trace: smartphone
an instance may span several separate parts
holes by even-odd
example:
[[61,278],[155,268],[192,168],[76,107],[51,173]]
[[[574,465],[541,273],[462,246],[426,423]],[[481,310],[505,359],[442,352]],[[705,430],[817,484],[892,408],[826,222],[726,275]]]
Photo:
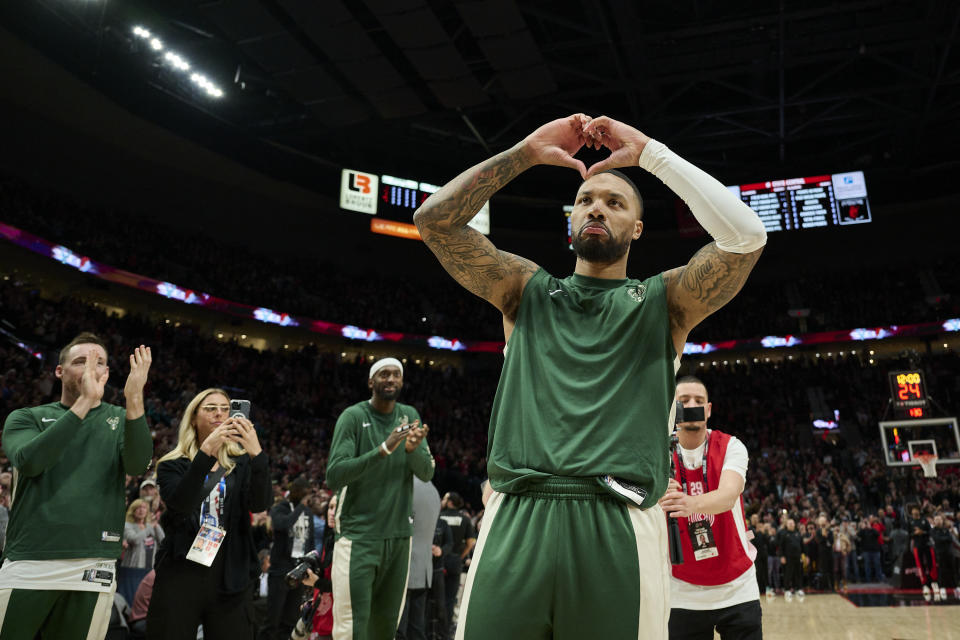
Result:
[[232,417],[239,415],[250,421],[251,404],[249,400],[239,399],[232,399],[230,402],[230,407],[229,416]]

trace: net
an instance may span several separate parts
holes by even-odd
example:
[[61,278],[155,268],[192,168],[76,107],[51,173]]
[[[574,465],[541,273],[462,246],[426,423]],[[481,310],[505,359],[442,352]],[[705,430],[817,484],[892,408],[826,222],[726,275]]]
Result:
[[928,478],[937,476],[936,468],[936,464],[938,457],[929,453],[919,453],[914,456],[914,460],[919,463],[923,470],[924,476]]

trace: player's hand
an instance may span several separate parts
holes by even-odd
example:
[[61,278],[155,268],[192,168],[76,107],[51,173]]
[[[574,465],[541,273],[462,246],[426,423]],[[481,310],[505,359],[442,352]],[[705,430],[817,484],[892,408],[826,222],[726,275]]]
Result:
[[682,487],[680,483],[674,478],[669,478],[668,483],[667,492],[674,491],[681,491]]
[[696,505],[696,497],[687,495],[681,491],[673,490],[675,491],[668,491],[659,502],[662,508],[672,518],[689,517],[698,512]]
[[[407,453],[414,451],[419,445],[429,431],[428,425],[424,424],[421,426],[416,426],[412,427],[407,436],[405,444],[405,449]],[[416,425],[419,421],[413,423]]]
[[216,427],[203,441],[200,446],[200,450],[209,456],[216,457],[220,449],[225,443],[236,441],[235,430],[235,418],[229,418]]
[[435,557],[439,557],[443,555],[443,553],[442,548],[437,545],[433,544],[431,548],[432,555]]
[[650,138],[637,129],[606,116],[602,116],[591,120],[584,125],[583,133],[591,139],[593,146],[601,145],[612,152],[609,157],[592,165],[586,173],[585,179],[593,176],[605,170],[629,166],[637,166],[641,152]]
[[141,396],[148,378],[148,374],[152,361],[152,354],[150,348],[140,344],[129,357],[130,363],[130,371],[125,384],[124,393],[126,397]]
[[786,564],[786,558],[782,556],[780,559],[781,560],[781,564],[784,565]]
[[91,348],[86,355],[83,373],[81,377],[80,388],[80,394],[82,398],[95,403],[101,400],[103,396],[105,385],[109,376],[109,367],[105,366],[102,375],[97,372],[98,362],[98,353],[96,349]]
[[404,422],[392,431],[384,442],[384,444],[391,453],[394,452],[399,445],[401,441],[408,437],[412,430],[419,425],[419,419],[411,425],[406,422]]
[[239,443],[251,458],[255,457],[261,453],[262,449],[257,436],[253,423],[241,415],[237,415],[227,421],[233,420],[233,433],[231,437],[232,441]]
[[540,127],[524,139],[523,145],[533,163],[574,168],[584,179],[588,176],[583,162],[573,157],[585,145],[594,146],[594,140],[584,134],[584,128],[590,121],[590,117],[583,114],[575,114],[568,117],[555,120]]

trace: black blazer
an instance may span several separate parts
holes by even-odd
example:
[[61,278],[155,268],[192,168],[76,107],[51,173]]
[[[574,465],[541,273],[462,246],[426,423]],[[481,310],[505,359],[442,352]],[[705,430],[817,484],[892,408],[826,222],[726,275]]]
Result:
[[[244,591],[259,574],[260,569],[251,530],[250,513],[264,511],[270,506],[272,494],[267,455],[262,452],[254,458],[244,455],[233,459],[237,465],[226,477],[226,494],[223,526],[227,532],[216,565],[222,567],[219,591],[226,594]],[[192,562],[185,559],[199,528],[200,509],[205,497],[203,487],[205,480],[217,459],[199,451],[192,462],[186,458],[163,461],[157,467],[157,477],[160,495],[168,508],[161,517],[161,525],[166,536],[158,549],[156,566],[160,573],[165,568]]]

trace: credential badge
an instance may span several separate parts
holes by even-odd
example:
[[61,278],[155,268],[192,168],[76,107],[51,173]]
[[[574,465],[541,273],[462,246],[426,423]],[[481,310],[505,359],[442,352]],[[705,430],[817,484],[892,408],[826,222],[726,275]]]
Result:
[[641,303],[645,300],[646,288],[645,284],[641,283],[633,286],[628,287],[628,292],[632,299],[634,299],[637,303]]

